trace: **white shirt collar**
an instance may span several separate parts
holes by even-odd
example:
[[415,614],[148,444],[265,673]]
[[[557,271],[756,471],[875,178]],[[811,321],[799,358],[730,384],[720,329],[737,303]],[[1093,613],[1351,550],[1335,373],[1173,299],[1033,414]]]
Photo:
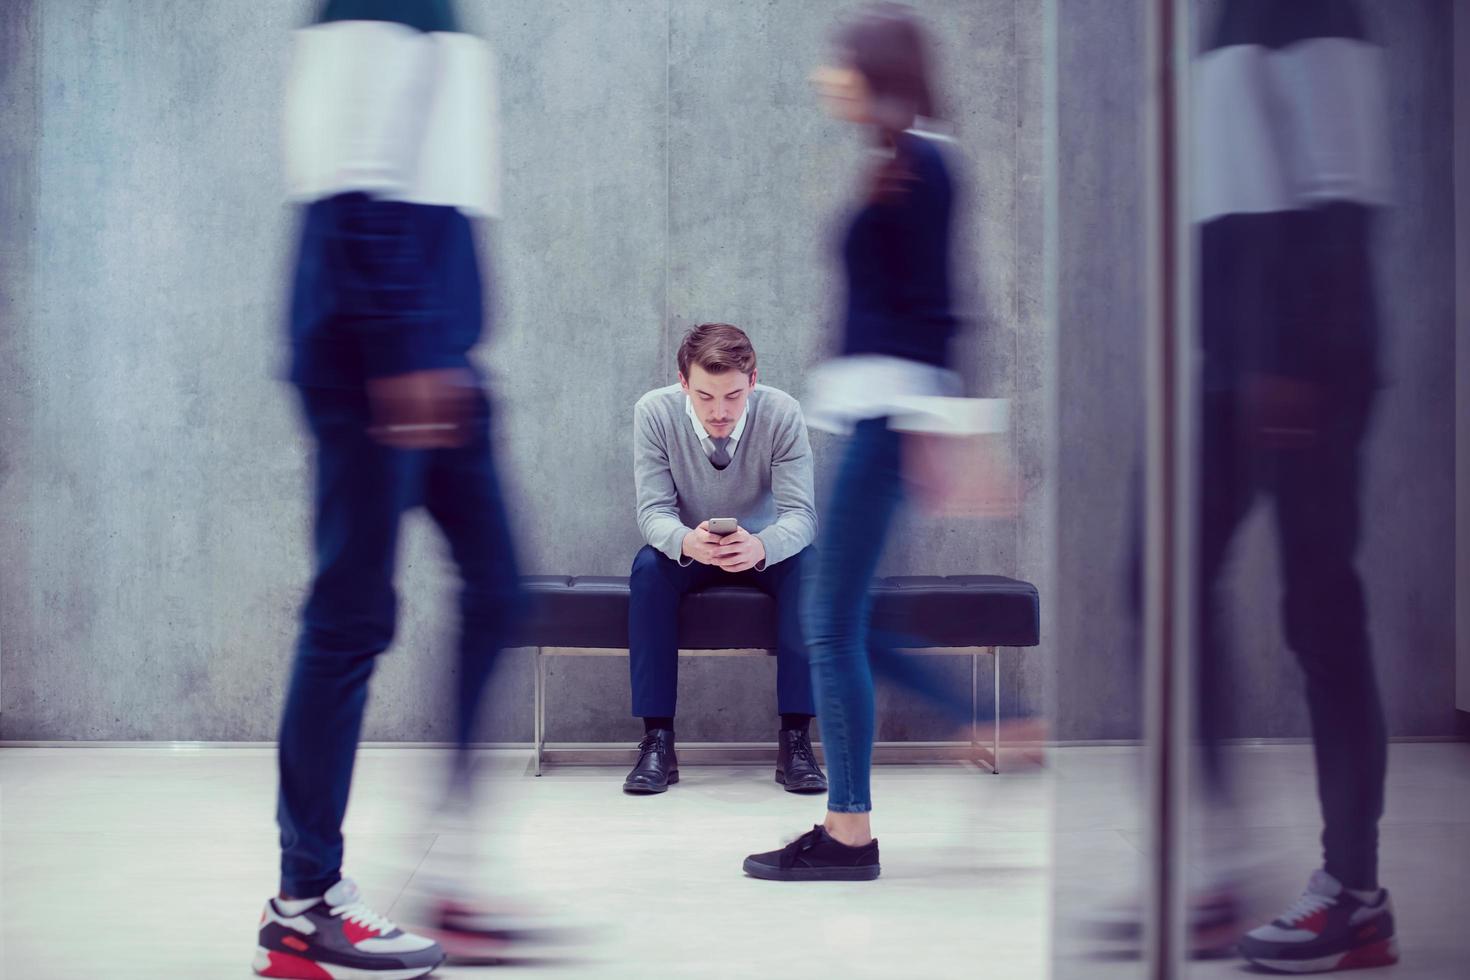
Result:
[[[704,449],[708,453],[713,450],[713,442],[705,427],[699,418],[693,406],[693,398],[686,393],[686,412]],[[735,448],[743,433],[747,420],[749,408],[749,402],[747,398],[746,406],[728,438],[727,451],[733,454]]]

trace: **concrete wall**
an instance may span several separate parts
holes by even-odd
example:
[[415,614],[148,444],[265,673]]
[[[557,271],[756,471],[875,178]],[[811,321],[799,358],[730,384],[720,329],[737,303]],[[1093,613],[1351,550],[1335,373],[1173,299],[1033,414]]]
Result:
[[1133,518],[1130,509],[1132,477],[1141,459],[1143,358],[1143,175],[1142,120],[1144,36],[1142,0],[1119,4],[1105,0],[1055,0],[1056,111],[1054,156],[1057,239],[1051,246],[1055,264],[1055,456],[1056,544],[1051,637],[1056,654],[1051,673],[1059,738],[1141,738],[1139,660],[1126,606],[1125,576]]
[[[14,326],[27,321],[31,309],[29,276],[13,272],[28,265],[34,186],[34,141],[39,93],[36,84],[36,25],[31,0],[20,0],[0,7],[0,176],[0,267],[0,364],[17,366],[0,387],[0,422],[7,431],[0,457],[0,485],[4,485],[9,473],[24,462],[28,433],[23,431],[28,373],[21,365],[20,331]],[[8,548],[0,579],[0,597],[12,593],[23,581],[28,567],[18,549]],[[0,601],[0,718],[3,718],[5,663],[9,653],[5,603]]]
[[[1058,429],[1056,585],[1052,599],[1058,733],[1063,738],[1136,737],[1139,733],[1135,639],[1126,607],[1129,485],[1141,438],[1142,162],[1139,128],[1143,89],[1140,5],[1097,0],[1059,0],[1059,194],[1057,383]],[[1455,405],[1453,360],[1454,250],[1451,132],[1454,99],[1449,4],[1446,0],[1381,0],[1364,5],[1386,51],[1391,160],[1398,201],[1379,228],[1377,257],[1388,384],[1381,393],[1368,446],[1364,539],[1359,558],[1369,597],[1371,636],[1393,735],[1453,734],[1454,568],[1453,546]],[[1260,507],[1236,544],[1237,735],[1255,737],[1302,736],[1309,733],[1298,672],[1281,635],[1273,532]],[[1219,4],[1201,2],[1196,11],[1203,17]]]
[[[8,8],[6,43],[30,56],[8,68],[3,125],[22,161],[2,176],[16,257],[0,274],[8,301],[0,382],[8,431],[3,444],[0,635],[5,655],[0,737],[59,739],[260,739],[273,737],[307,565],[308,447],[279,371],[292,212],[284,205],[276,129],[289,30],[308,13],[296,0],[251,4],[38,0]],[[501,58],[507,212],[485,241],[495,269],[496,325],[485,355],[502,408],[500,436],[528,573],[624,574],[639,541],[632,517],[631,404],[644,390],[673,380],[672,344],[688,324],[717,317],[745,325],[761,353],[763,381],[800,393],[804,371],[828,348],[837,283],[832,254],[838,214],[854,193],[863,146],[817,109],[807,79],[845,2],[802,0],[740,5],[711,0],[513,0],[463,4],[470,22],[494,39]],[[959,283],[974,328],[962,346],[963,368],[978,392],[1018,398],[1018,441],[1030,480],[1039,485],[1043,399],[1040,234],[1040,10],[1028,0],[935,0],[919,5],[940,28],[943,87],[965,155]],[[451,575],[432,527],[415,518],[402,553],[400,638],[378,669],[365,737],[412,740],[448,737],[442,695],[452,642]],[[702,658],[684,665],[680,731],[687,739],[772,737],[773,663]],[[884,572],[1040,574],[1041,542],[1014,521],[946,525],[912,520]],[[623,659],[556,660],[550,668],[549,735],[554,741],[635,738]],[[514,650],[502,664],[486,739],[528,739],[531,731],[529,656]],[[884,694],[881,737],[936,737],[922,705]],[[1040,690],[1040,658],[1007,669],[1012,696],[1034,698]],[[836,445],[819,438],[819,493],[826,495]],[[956,683],[969,684],[969,663],[952,663]]]
[[[34,0],[5,4],[0,128],[4,322],[0,324],[0,511],[0,738],[262,739],[273,736],[307,563],[308,453],[289,389],[280,383],[281,317],[293,217],[283,202],[276,129],[288,29],[305,18],[307,5]],[[805,80],[844,1],[803,0],[734,4],[708,0],[510,0],[465,5],[500,50],[508,200],[504,221],[486,232],[499,309],[486,356],[502,406],[502,441],[527,572],[623,573],[637,545],[628,450],[632,400],[672,377],[672,340],[697,319],[727,318],[748,326],[761,353],[764,380],[795,391],[831,336],[835,218],[854,182],[862,147],[816,109]],[[975,392],[1013,397],[1028,502],[1019,521],[950,526],[912,521],[884,572],[998,571],[1041,582],[1049,621],[1042,651],[1006,667],[1008,695],[1034,706],[1053,691],[1063,738],[1131,735],[1136,684],[1121,590],[1139,377],[1138,24],[1115,0],[1064,0],[1060,6],[1058,331],[1047,333],[1042,272],[1042,5],[1040,0],[929,0],[918,5],[940,26],[942,77],[966,160],[960,243],[962,304],[975,325],[961,356]],[[1392,729],[1401,735],[1445,732],[1452,721],[1452,413],[1450,159],[1443,139],[1452,93],[1446,0],[1377,2],[1392,65],[1395,162],[1403,202],[1387,223],[1383,258],[1392,384],[1373,434],[1366,568]],[[447,737],[442,696],[452,642],[451,576],[432,528],[415,518],[402,553],[400,640],[378,668],[366,737],[413,740]],[[1259,631],[1246,635],[1247,734],[1304,734],[1294,671],[1276,633],[1272,560],[1263,526],[1251,528],[1242,558],[1257,584],[1241,598]],[[689,739],[770,737],[773,664],[703,658],[684,664],[680,731]],[[550,737],[559,740],[631,739],[624,660],[557,660],[549,688]],[[530,658],[514,650],[501,667],[486,739],[530,736]],[[883,694],[881,737],[936,737],[922,704]],[[819,437],[819,494],[828,491],[834,444]],[[1055,585],[1045,557],[1056,539]]]

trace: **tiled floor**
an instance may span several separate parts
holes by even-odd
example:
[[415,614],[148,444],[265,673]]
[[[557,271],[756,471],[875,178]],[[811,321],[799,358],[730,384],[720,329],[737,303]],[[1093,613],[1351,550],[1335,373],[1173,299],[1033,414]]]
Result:
[[[624,797],[616,768],[559,768],[539,780],[527,775],[525,752],[487,753],[483,767],[489,852],[498,890],[588,929],[555,963],[478,969],[444,968],[436,977],[939,977],[1042,978],[1052,971],[1052,867],[1059,862],[1056,977],[1134,977],[1139,964],[1088,959],[1069,923],[1088,900],[1131,879],[1139,862],[1138,822],[1127,749],[1070,749],[1053,753],[1050,772],[1020,769],[997,777],[963,766],[881,766],[875,777],[875,829],[883,843],[883,878],[871,884],[782,885],[743,878],[738,865],[745,852],[777,846],[819,818],[820,801],[783,794],[764,767],[682,767],[683,782],[661,798]],[[247,977],[259,905],[275,886],[274,758],[270,749],[26,749],[0,748],[0,974],[7,980]],[[1406,955],[1395,978],[1470,977],[1470,745],[1394,745],[1384,852],[1385,880],[1395,891]],[[403,912],[416,878],[444,845],[422,822],[441,773],[442,752],[407,748],[363,751],[348,820],[348,871],[382,910]],[[1315,799],[1299,772],[1309,756],[1303,745],[1246,750],[1269,791],[1250,819],[1261,853],[1273,862],[1255,885],[1283,902],[1299,889],[1315,857]],[[1226,961],[1190,971],[1190,979],[1242,976],[1240,964]]]

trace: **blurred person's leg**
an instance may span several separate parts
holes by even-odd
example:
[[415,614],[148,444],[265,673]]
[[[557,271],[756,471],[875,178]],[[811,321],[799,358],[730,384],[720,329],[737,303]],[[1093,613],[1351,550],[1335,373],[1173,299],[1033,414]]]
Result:
[[1232,548],[1262,486],[1264,458],[1254,431],[1248,373],[1264,362],[1274,362],[1283,313],[1281,300],[1286,264],[1278,214],[1228,213],[1204,222],[1199,231],[1199,335],[1203,353],[1198,411],[1194,557],[1194,641],[1191,646],[1193,762],[1197,765],[1191,787],[1199,802],[1192,900],[1211,911],[1196,918],[1199,926],[1191,931],[1195,951],[1207,955],[1234,939],[1237,881],[1245,871],[1229,752],[1221,741],[1234,733],[1234,668],[1239,656],[1232,640]]
[[870,589],[889,529],[902,500],[901,435],[889,430],[883,418],[858,423],[844,454],[822,531],[806,604],[806,634],[830,783],[827,809],[833,813],[866,813],[871,809],[870,776],[875,720],[873,675],[869,652]]
[[1206,807],[1227,807],[1232,799],[1231,780],[1221,742],[1228,731],[1233,708],[1230,698],[1230,665],[1235,655],[1230,640],[1229,590],[1224,586],[1232,544],[1255,499],[1258,461],[1240,432],[1238,395],[1235,389],[1209,390],[1202,395],[1201,412],[1196,591],[1197,614],[1195,654],[1192,665],[1196,715],[1193,724],[1197,736],[1201,787]]
[[1370,655],[1363,588],[1353,563],[1360,532],[1360,449],[1369,416],[1371,393],[1361,389],[1325,395],[1311,445],[1278,451],[1274,476],[1284,591],[1283,604],[1287,640],[1301,664],[1305,679],[1323,821],[1324,868],[1313,873],[1303,894],[1277,918],[1245,935],[1239,950],[1254,965],[1300,973],[1390,965],[1399,960],[1390,892],[1377,886],[1377,825],[1383,809],[1387,748],[1385,723]]
[[1377,825],[1383,809],[1387,750],[1385,722],[1370,651],[1364,590],[1354,562],[1361,529],[1361,445],[1370,413],[1371,393],[1346,396],[1325,411],[1316,443],[1307,449],[1282,451],[1276,464],[1275,487],[1283,582],[1283,609],[1286,638],[1304,670],[1324,826],[1323,841],[1326,871],[1351,890],[1377,890]]
[[1239,390],[1233,387],[1203,391],[1200,403],[1198,500],[1195,575],[1197,620],[1192,655],[1194,758],[1198,761],[1197,793],[1199,804],[1198,849],[1193,856],[1188,898],[1189,954],[1196,959],[1230,955],[1241,931],[1240,880],[1244,872],[1233,773],[1224,742],[1234,722],[1233,667],[1238,655],[1232,640],[1231,591],[1226,584],[1231,572],[1231,552],[1241,526],[1255,503],[1260,477],[1260,459],[1242,435]]
[[967,728],[973,721],[972,693],[965,687],[957,687],[948,673],[941,669],[935,658],[904,652],[927,645],[921,635],[903,634],[870,629],[868,636],[869,660],[874,677],[906,689],[924,698],[950,728],[956,731]]
[[1386,725],[1371,658],[1364,587],[1354,564],[1361,531],[1362,450],[1377,382],[1377,320],[1370,249],[1371,209],[1349,202],[1294,212],[1287,226],[1293,276],[1279,349],[1286,366],[1301,365],[1303,380],[1262,378],[1263,438],[1273,441],[1273,479],[1283,582],[1283,615],[1286,637],[1303,670],[1312,729],[1323,830],[1324,867],[1313,874],[1298,900],[1273,921],[1250,932],[1240,943],[1241,953],[1255,965],[1301,972],[1386,965],[1398,961],[1392,901],[1377,879],[1378,822],[1383,812],[1387,754]]
[[452,961],[477,962],[503,956],[510,950],[524,956],[529,943],[558,939],[547,922],[486,890],[505,886],[486,871],[482,849],[484,834],[474,803],[470,747],[478,730],[489,677],[512,629],[521,599],[514,543],[506,512],[503,490],[491,445],[491,407],[484,395],[479,393],[468,439],[463,446],[430,451],[424,481],[424,505],[444,534],[461,575],[459,665],[455,696],[455,752],[445,804],[434,816],[435,844],[416,872],[414,886],[428,903],[414,913],[418,932],[438,942]]
[[514,544],[505,509],[503,493],[490,443],[491,409],[483,394],[477,397],[477,408],[468,441],[463,446],[431,451],[423,484],[426,509],[444,533],[461,576],[459,658],[455,721],[456,756],[451,776],[451,792],[468,793],[470,771],[468,747],[474,740],[487,681],[514,621],[519,595]]
[[341,832],[370,677],[376,656],[390,646],[395,626],[394,561],[401,514],[414,498],[424,454],[388,448],[368,436],[369,414],[365,395],[359,390],[301,389],[305,413],[316,440],[315,576],[303,614],[303,623],[280,732],[280,792],[278,810],[282,850],[281,895],[292,898],[320,897],[340,879],[343,845]]
[[789,792],[808,793],[824,792],[829,788],[811,747],[809,726],[815,713],[811,669],[802,630],[802,584],[806,577],[805,567],[815,560],[815,549],[807,548],[797,554],[762,571],[751,571],[740,574],[741,579],[754,585],[776,600],[778,613],[777,674],[777,709],[781,719],[775,777]]
[[817,547],[817,559],[807,575],[804,620],[818,716],[821,720],[829,783],[826,820],[778,851],[750,855],[744,862],[745,873],[769,880],[871,880],[880,874],[878,846],[869,825],[871,760],[875,721],[873,677],[869,653],[870,587],[890,528],[902,499],[901,435],[888,429],[886,419],[871,419],[858,423],[845,449]]
[[[1196,563],[1193,570],[1197,613],[1192,658],[1194,758],[1198,763],[1197,789],[1204,831],[1201,852],[1192,856],[1197,877],[1189,882],[1188,922],[1191,957],[1214,957],[1231,949],[1239,936],[1239,908],[1232,865],[1238,858],[1231,773],[1222,742],[1229,730],[1234,707],[1230,698],[1232,650],[1227,580],[1233,542],[1255,499],[1259,463],[1241,433],[1238,390],[1219,385],[1202,392],[1199,410],[1199,495],[1196,515]],[[1144,608],[1144,539],[1147,528],[1141,467],[1132,477],[1130,539],[1125,577],[1128,604],[1136,635],[1141,637]],[[1142,908],[1130,885],[1129,894],[1097,909],[1089,924],[1097,939],[1127,943],[1127,955],[1133,955],[1145,932]],[[1141,683],[1141,648],[1128,664],[1137,683]],[[1233,372],[1221,371],[1213,376],[1224,381]]]
[[1301,420],[1293,424],[1315,435],[1303,445],[1278,449],[1274,486],[1283,577],[1283,617],[1287,640],[1303,668],[1312,726],[1323,818],[1326,871],[1351,890],[1376,890],[1377,823],[1382,811],[1387,749],[1385,724],[1370,652],[1363,587],[1354,562],[1361,534],[1362,446],[1370,420],[1377,377],[1377,307],[1371,258],[1371,208],[1344,202],[1295,213],[1287,229],[1297,288],[1290,291],[1284,352],[1306,365],[1315,381],[1285,406]]

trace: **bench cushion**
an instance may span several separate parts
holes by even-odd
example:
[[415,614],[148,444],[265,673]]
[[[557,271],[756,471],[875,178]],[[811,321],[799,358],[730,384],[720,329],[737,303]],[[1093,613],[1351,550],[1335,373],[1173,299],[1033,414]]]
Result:
[[[1032,584],[1003,576],[969,575],[884,578],[874,586],[873,628],[910,635],[921,628],[912,645],[938,647],[1035,646],[1039,638],[1039,596]],[[599,649],[626,649],[628,639],[629,586],[627,577],[530,576],[522,580],[528,596],[526,611],[511,646],[572,647]],[[684,650],[774,649],[777,631],[775,601],[755,588],[737,586],[720,586],[691,594],[682,602],[678,644]]]

